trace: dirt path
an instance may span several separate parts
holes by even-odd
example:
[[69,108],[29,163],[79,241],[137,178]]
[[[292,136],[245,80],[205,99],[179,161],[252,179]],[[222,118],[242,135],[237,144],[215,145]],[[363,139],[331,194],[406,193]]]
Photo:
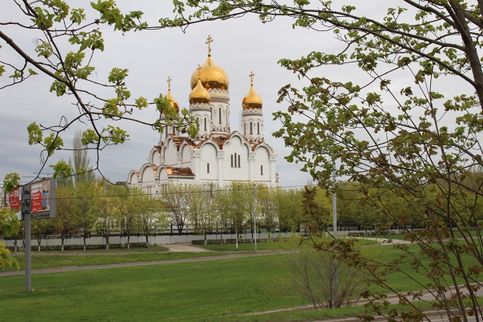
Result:
[[[248,316],[252,316],[268,314],[274,313],[287,312],[299,310],[309,310],[314,308],[312,304],[307,305],[277,309],[272,310],[255,312],[246,314]],[[421,298],[417,300],[429,302],[434,300],[434,295],[427,291],[423,292]],[[399,304],[400,300],[398,296],[394,294],[389,294],[386,299],[390,303],[395,304]],[[443,319],[445,318],[441,316],[439,311],[428,311],[429,315],[435,316],[435,321],[449,321]],[[340,319],[323,320],[326,321],[341,322],[345,322],[360,321],[360,319],[354,318],[344,318]],[[365,300],[360,300],[352,305],[362,305],[368,302]],[[481,287],[476,294],[479,297],[483,296],[483,290]],[[461,285],[460,288],[464,294],[466,290],[465,286]],[[380,319],[376,318],[375,321],[385,321],[387,318],[382,318]],[[450,296],[454,288],[452,290],[447,292],[446,296]],[[433,319],[430,320],[433,321]]]
[[[265,251],[237,253],[229,253],[225,255],[219,255],[200,257],[177,259],[172,259],[153,261],[149,261],[125,263],[118,263],[98,265],[70,266],[32,270],[32,274],[41,274],[56,273],[77,271],[122,268],[144,266],[163,265],[183,263],[206,262],[211,261],[235,259],[250,257],[254,257],[276,255],[291,253],[293,251],[282,251],[278,250],[274,251],[268,250],[270,251]],[[25,275],[25,271],[10,271],[8,272],[0,272],[0,277]]]
[[380,238],[376,237],[349,237],[351,238],[368,240],[377,242],[378,243],[381,245],[386,245],[405,244],[411,244],[411,242],[407,240],[397,239]]
[[166,245],[163,245],[169,249],[169,252],[185,252],[196,253],[209,252],[209,250],[199,247],[193,246],[190,244],[170,244]]

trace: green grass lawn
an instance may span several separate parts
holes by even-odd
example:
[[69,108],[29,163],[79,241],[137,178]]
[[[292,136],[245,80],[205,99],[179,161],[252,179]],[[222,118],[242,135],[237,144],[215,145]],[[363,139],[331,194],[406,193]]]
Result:
[[[308,304],[306,300],[293,289],[287,259],[295,254],[280,254],[236,259],[150,266],[33,275],[33,283],[34,293],[30,295],[24,294],[24,277],[0,277],[0,295],[1,319],[5,321],[216,321],[292,321],[309,320],[333,317],[352,316],[360,312],[360,308],[345,308],[337,310],[287,312],[253,316],[245,316],[249,313]],[[367,246],[362,249],[376,259],[389,260],[397,256],[397,251],[388,246]],[[416,282],[409,280],[399,273],[388,275],[388,281],[396,290],[411,290],[420,288]],[[171,254],[164,252],[139,252],[121,255],[140,256],[187,255],[182,253]],[[103,257],[116,258],[117,254]],[[53,256],[39,256],[38,258],[50,258]],[[409,271],[409,265],[404,265],[404,269]],[[92,256],[83,256],[85,261]],[[200,257],[208,253],[199,253]]]
[[177,264],[158,266],[123,268],[105,270],[33,275],[34,294],[28,295],[23,292],[23,277],[0,277],[0,307],[2,307],[2,321],[157,321],[161,320],[176,321],[184,320],[201,321],[223,320],[227,317],[237,316],[246,312],[251,312],[308,303],[301,296],[291,291],[287,286],[288,272],[281,256],[267,256],[261,257],[211,262]]

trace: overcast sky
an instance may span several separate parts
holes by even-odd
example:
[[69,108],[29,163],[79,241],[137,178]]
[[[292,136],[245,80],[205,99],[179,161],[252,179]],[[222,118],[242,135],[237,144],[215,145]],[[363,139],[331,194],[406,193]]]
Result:
[[[314,50],[336,52],[339,47],[332,34],[301,29],[292,29],[290,19],[280,19],[272,23],[262,24],[254,16],[230,21],[201,24],[188,28],[185,33],[178,29],[121,34],[108,28],[103,29],[106,45],[106,51],[96,56],[93,63],[96,67],[98,80],[105,81],[106,72],[116,66],[129,68],[128,85],[134,97],[143,96],[151,99],[168,90],[166,80],[169,75],[172,79],[172,93],[181,106],[188,108],[191,75],[198,65],[204,63],[207,53],[205,42],[208,35],[213,37],[213,58],[216,64],[225,69],[230,81],[231,125],[232,130],[240,129],[242,98],[247,94],[249,87],[249,74],[252,69],[255,74],[255,88],[264,101],[265,133],[266,141],[274,147],[278,155],[277,171],[280,175],[281,184],[285,186],[306,184],[310,179],[307,174],[300,172],[300,166],[287,163],[284,158],[289,152],[281,140],[273,138],[271,134],[281,126],[271,118],[274,111],[286,109],[286,105],[276,103],[278,89],[288,83],[296,82],[294,75],[280,67],[276,62],[281,58],[297,58]],[[38,76],[21,85],[0,91],[0,177],[13,170],[21,173],[25,181],[40,169],[40,148],[28,145],[26,126],[34,121],[47,125],[55,124],[63,114],[69,120],[75,115],[76,111],[69,98],[58,98],[48,91],[52,80]],[[126,180],[129,170],[140,167],[147,160],[150,149],[157,143],[159,135],[149,128],[134,124],[127,124],[123,127],[129,131],[130,139],[126,144],[110,148],[101,154],[101,170],[113,181]],[[170,15],[170,1],[118,1],[123,10],[144,10],[148,21],[155,22],[161,17]],[[3,31],[27,48],[33,48],[35,36],[19,29],[1,27]],[[385,0],[355,1],[364,4],[362,13],[383,14],[386,6],[395,2]],[[18,9],[9,1],[2,1],[0,21],[14,20],[19,16]],[[357,76],[349,69],[327,69],[327,77],[335,79],[342,77],[349,80]],[[0,40],[0,60],[15,61],[15,55]],[[153,109],[139,114],[140,118],[153,119],[158,115]],[[71,154],[65,152],[58,152],[50,164],[61,158],[68,160]],[[71,144],[75,128],[65,136],[66,146]],[[87,1],[70,1],[73,7],[87,5]]]

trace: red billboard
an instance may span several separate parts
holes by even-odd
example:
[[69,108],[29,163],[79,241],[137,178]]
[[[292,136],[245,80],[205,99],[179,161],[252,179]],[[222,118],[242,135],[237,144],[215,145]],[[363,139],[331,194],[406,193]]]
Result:
[[55,204],[54,199],[55,189],[55,185],[53,181],[49,179],[45,179],[32,183],[30,186],[30,205],[32,217],[33,219],[37,218],[46,217],[55,217]]
[[19,210],[21,206],[21,188],[19,187],[9,193],[8,192],[7,204],[8,202],[8,207],[14,210]]

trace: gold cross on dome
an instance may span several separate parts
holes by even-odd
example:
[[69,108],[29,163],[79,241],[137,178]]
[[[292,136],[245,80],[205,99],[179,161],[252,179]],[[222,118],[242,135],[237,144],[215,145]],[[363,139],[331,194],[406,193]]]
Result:
[[208,55],[211,56],[211,43],[213,43],[213,37],[212,39],[211,35],[208,35],[207,41],[205,42],[208,46]]
[[254,75],[253,71],[251,71],[249,75],[251,84],[251,86],[253,86],[254,80],[255,73]]
[[171,91],[171,82],[172,80],[170,76],[169,75],[167,80],[168,86],[168,91]]

